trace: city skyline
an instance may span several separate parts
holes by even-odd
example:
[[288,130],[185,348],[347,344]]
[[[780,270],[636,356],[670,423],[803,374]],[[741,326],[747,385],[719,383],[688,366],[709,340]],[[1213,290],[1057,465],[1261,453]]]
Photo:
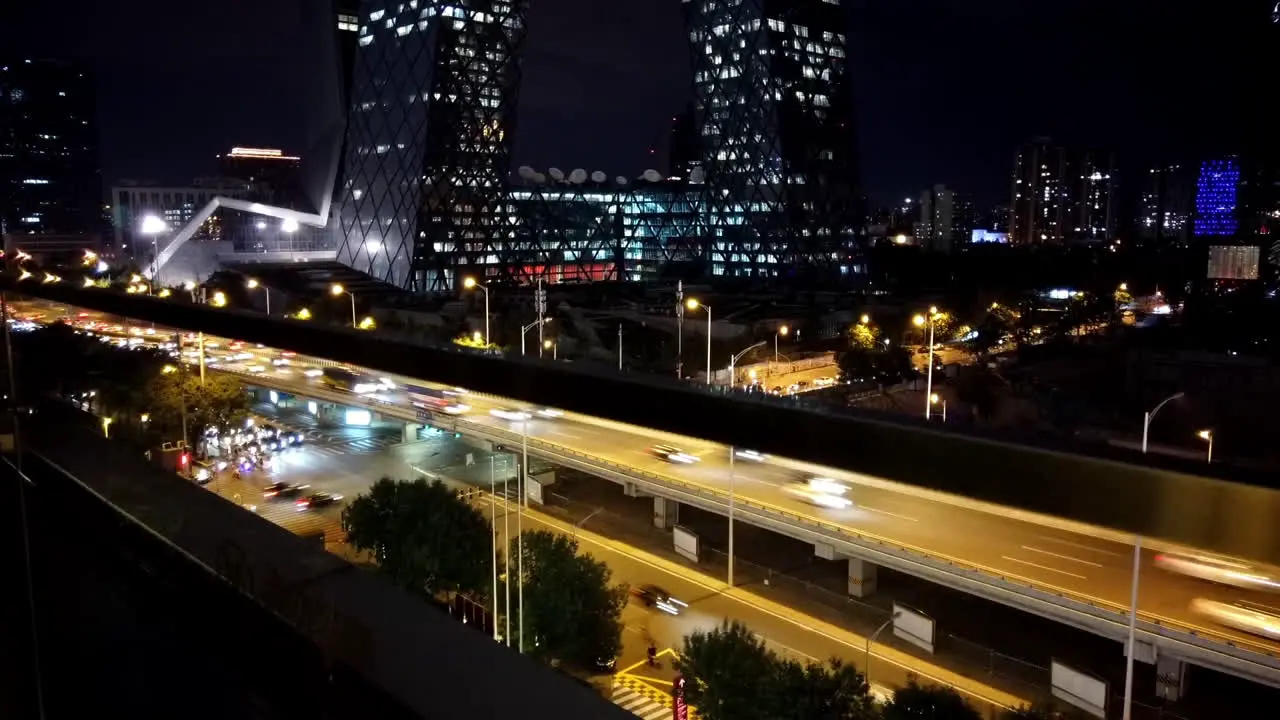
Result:
[[[1232,98],[1245,112],[1219,114],[1205,104],[1169,101],[1183,94],[1264,60],[1243,38],[1234,57],[1169,52],[1205,34],[1268,31],[1268,8],[1156,8],[1153,2],[1106,10],[1092,3],[1047,17],[999,0],[981,8],[957,9],[924,0],[883,6],[864,1],[850,5],[850,62],[864,187],[875,201],[914,195],[938,182],[972,194],[982,206],[1006,196],[1009,160],[1016,146],[1045,133],[1066,145],[1087,145],[1116,151],[1122,172],[1132,174],[1171,160],[1195,161],[1251,136],[1261,113],[1247,111],[1257,97]],[[234,144],[279,147],[307,157],[321,145],[318,129],[307,126],[320,92],[306,67],[307,43],[297,43],[305,5],[289,0],[255,3],[228,0],[212,9],[180,16],[136,3],[91,26],[77,19],[97,16],[72,12],[57,39],[26,32],[5,39],[16,49],[90,60],[98,67],[106,182],[127,178],[182,181],[212,165],[212,154]],[[544,0],[531,6],[518,134],[512,151],[513,165],[584,167],[635,176],[652,164],[648,151],[661,145],[671,118],[687,106],[693,88],[675,0],[645,14],[623,4]],[[50,27],[40,8],[11,9],[7,28]],[[1027,84],[1040,68],[1057,76],[1057,90]],[[1034,45],[1043,59],[1035,68],[1014,60]],[[1089,88],[1093,102],[1069,102],[1075,85]],[[1135,84],[1127,67],[1156,67]]]

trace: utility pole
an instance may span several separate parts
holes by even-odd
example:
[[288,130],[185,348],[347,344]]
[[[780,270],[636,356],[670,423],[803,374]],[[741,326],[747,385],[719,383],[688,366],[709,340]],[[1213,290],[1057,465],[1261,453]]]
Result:
[[683,376],[682,365],[683,367],[683,324],[685,308],[684,302],[683,281],[678,279],[676,293],[677,327],[677,378],[682,380]]
[[618,326],[618,370],[623,371],[623,347],[622,343],[623,337],[623,332],[622,325],[621,322]]
[[538,348],[539,358],[543,357],[544,347],[545,343],[544,336],[544,331],[546,308],[546,291],[543,287],[541,277],[537,281],[535,291],[535,307],[537,314],[539,335],[538,340]]

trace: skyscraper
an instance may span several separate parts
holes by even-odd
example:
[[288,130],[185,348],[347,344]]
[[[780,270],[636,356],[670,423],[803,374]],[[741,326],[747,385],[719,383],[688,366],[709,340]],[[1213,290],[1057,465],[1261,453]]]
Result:
[[1038,138],[1018,149],[1015,159],[1011,198],[1009,229],[1010,243],[1022,245],[1063,242],[1066,237],[1070,193],[1069,168],[1066,151],[1047,138]]
[[1113,207],[1116,179],[1113,155],[1102,152],[1086,151],[1077,155],[1070,170],[1075,186],[1069,189],[1069,196],[1071,216],[1067,236],[1067,240],[1081,242],[1106,242],[1111,240],[1115,230]]
[[61,61],[19,58],[0,59],[0,231],[10,234],[100,235],[105,228],[102,216],[102,189],[98,160],[94,89],[90,78],[80,67]]
[[715,275],[770,278],[805,272],[829,277],[858,275],[864,271],[853,230],[860,218],[855,187],[857,163],[853,133],[851,87],[846,71],[847,18],[838,0],[683,0],[687,36],[691,47],[696,117],[711,208],[711,272]]
[[362,7],[348,123],[344,177],[339,198],[339,260],[396,285],[420,291],[451,289],[470,272],[483,278],[518,272],[533,240],[517,240],[511,226],[515,215],[506,192],[519,76],[518,49],[524,37],[527,0],[366,0]]
[[916,228],[916,236],[917,244],[928,251],[946,253],[951,251],[955,237],[955,193],[944,185],[938,184],[923,192],[920,197],[920,216]]
[[1190,212],[1191,186],[1186,168],[1178,164],[1169,164],[1149,169],[1143,180],[1139,202],[1138,233],[1141,238],[1157,243],[1186,241],[1190,227]]
[[1196,185],[1194,229],[1194,235],[1198,237],[1213,236],[1234,236],[1238,229],[1237,205],[1241,173],[1238,160],[1233,156],[1202,162]]

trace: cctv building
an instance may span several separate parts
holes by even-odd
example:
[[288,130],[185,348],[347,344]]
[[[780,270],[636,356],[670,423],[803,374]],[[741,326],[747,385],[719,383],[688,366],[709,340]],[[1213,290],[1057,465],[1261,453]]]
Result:
[[857,214],[849,82],[844,69],[845,16],[837,0],[685,0],[686,34],[693,52],[697,162],[681,163],[680,176],[664,178],[650,169],[634,180],[585,170],[509,171],[528,0],[366,0],[360,14],[342,181],[335,196],[339,260],[380,279],[416,292],[449,291],[467,276],[512,283],[650,279],[672,264],[692,266],[698,273],[734,277],[779,278],[818,274],[834,279],[857,276],[863,269],[852,229]]

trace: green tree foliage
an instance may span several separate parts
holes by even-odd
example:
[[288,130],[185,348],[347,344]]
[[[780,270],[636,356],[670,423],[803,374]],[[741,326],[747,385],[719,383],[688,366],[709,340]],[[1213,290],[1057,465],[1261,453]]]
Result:
[[578,554],[578,542],[565,536],[541,530],[523,533],[523,554],[519,556],[518,544],[513,542],[510,549],[511,557],[522,558],[525,647],[538,656],[549,659],[554,658],[581,668],[594,668],[598,661],[615,658],[621,650],[621,612],[626,603],[627,589],[625,585],[611,585],[611,569],[588,554]]
[[777,659],[742,622],[724,620],[720,627],[708,632],[697,631],[685,637],[682,651],[676,665],[677,669],[686,679],[686,700],[698,709],[699,716],[705,720],[764,720],[774,705],[771,686],[775,684]]
[[171,364],[166,371],[158,372],[145,387],[153,423],[164,431],[171,432],[176,429],[180,431],[183,413],[185,412],[189,436],[194,437],[205,428],[210,426],[223,427],[238,426],[248,417],[250,406],[249,397],[240,380],[232,376],[208,372],[203,382],[196,372],[177,370]]
[[342,522],[350,544],[358,550],[372,552],[378,561],[380,569],[399,585],[415,593],[428,597],[451,591],[486,597],[491,584],[491,529],[487,518],[439,481],[429,483],[424,480],[397,481],[384,476],[343,510]]
[[869,693],[869,687],[863,675],[852,666],[837,659],[833,659],[824,665],[815,663],[803,664],[789,660],[776,660],[775,680],[770,717],[779,720],[877,720],[880,716],[880,710]]
[[884,720],[981,720],[981,715],[960,696],[954,689],[944,687],[921,685],[911,679],[906,686],[897,690],[892,701],[883,710]]
[[880,346],[881,331],[875,326],[869,323],[856,323],[850,330],[850,344],[852,348],[867,350],[873,350]]

